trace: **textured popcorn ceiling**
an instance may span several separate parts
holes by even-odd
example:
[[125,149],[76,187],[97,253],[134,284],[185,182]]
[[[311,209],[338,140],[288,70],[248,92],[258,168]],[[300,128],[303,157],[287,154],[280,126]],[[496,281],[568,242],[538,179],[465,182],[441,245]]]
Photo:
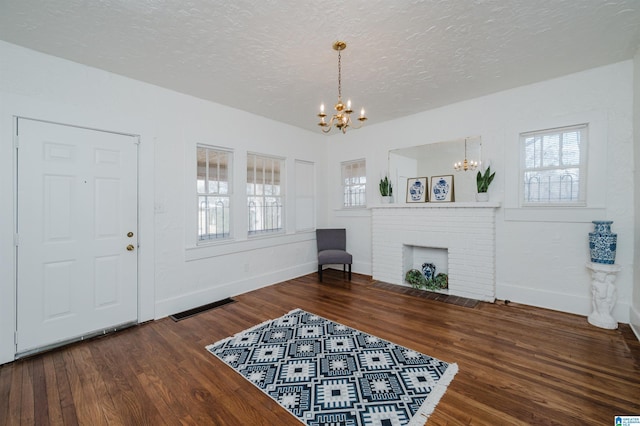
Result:
[[355,109],[366,108],[369,125],[501,90],[631,58],[640,44],[640,0],[430,0],[273,1],[265,0],[0,0],[0,39],[29,48],[258,114],[317,132],[317,110],[321,101],[330,109],[337,99],[337,54],[331,47],[335,40],[345,40],[349,46],[343,53],[343,98],[351,98]]

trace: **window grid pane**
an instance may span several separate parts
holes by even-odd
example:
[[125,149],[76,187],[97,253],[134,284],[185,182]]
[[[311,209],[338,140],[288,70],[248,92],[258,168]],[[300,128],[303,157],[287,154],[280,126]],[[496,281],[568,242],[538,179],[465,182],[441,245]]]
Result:
[[529,133],[521,135],[523,158],[523,202],[539,204],[570,204],[581,203],[585,201],[585,182],[580,179],[584,175],[587,125]]
[[197,193],[205,193],[205,184],[207,180],[207,158],[206,149],[198,146],[197,151]]
[[207,147],[197,146],[197,166],[198,222],[198,240],[203,241],[230,238],[230,194],[232,186],[230,180],[231,152]]
[[247,167],[248,231],[250,235],[268,232],[277,232],[283,230],[283,215],[284,209],[282,192],[282,173],[284,160],[274,157],[262,156],[255,154],[248,154]]
[[366,164],[364,159],[354,161],[344,162],[341,164],[343,188],[343,207],[351,208],[352,207],[362,207],[366,206]]
[[199,241],[220,239],[229,237],[229,233],[230,225],[229,221],[230,217],[229,197],[199,196],[199,219],[198,223],[199,229]]

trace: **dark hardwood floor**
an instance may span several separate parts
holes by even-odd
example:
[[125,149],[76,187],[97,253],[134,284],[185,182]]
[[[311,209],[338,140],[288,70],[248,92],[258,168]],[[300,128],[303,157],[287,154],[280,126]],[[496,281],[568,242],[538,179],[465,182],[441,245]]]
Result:
[[616,330],[604,330],[589,325],[584,317],[514,304],[451,304],[394,291],[372,282],[369,277],[354,274],[352,283],[343,281],[341,271],[326,270],[323,284],[313,274],[235,297],[235,302],[178,322],[167,318],[0,366],[0,425],[163,425],[298,425],[296,418],[205,350],[205,346],[269,319],[276,318],[293,309],[300,308],[460,366],[459,371],[429,421],[428,425],[613,425],[614,415],[640,415],[640,345],[627,324]]

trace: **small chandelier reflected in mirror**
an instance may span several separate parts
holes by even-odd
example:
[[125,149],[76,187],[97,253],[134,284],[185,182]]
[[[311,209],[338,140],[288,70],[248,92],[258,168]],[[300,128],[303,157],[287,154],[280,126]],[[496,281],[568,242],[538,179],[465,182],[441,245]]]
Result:
[[478,165],[478,161],[468,161],[467,158],[467,138],[465,138],[465,148],[464,159],[462,162],[458,162],[454,163],[454,167],[455,171],[466,171],[470,170],[472,171],[476,169]]
[[360,123],[357,127],[352,123],[351,114],[353,111],[351,107],[351,101],[347,100],[346,106],[343,102],[341,96],[341,51],[347,48],[346,42],[340,41],[336,41],[333,45],[333,49],[338,52],[338,100],[334,107],[335,112],[331,117],[328,122],[325,121],[326,113],[325,115],[324,104],[321,104],[319,114],[317,114],[320,119],[319,125],[324,133],[329,133],[334,127],[341,131],[344,134],[349,127],[356,129],[361,128],[367,118],[363,107],[361,110],[360,115],[357,119]]

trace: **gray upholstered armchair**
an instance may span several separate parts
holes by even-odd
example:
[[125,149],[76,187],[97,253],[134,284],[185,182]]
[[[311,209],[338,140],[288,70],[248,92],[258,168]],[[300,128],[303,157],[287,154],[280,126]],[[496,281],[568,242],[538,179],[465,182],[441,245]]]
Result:
[[317,229],[316,231],[318,258],[318,272],[320,281],[322,281],[322,273],[323,265],[332,264],[342,264],[344,272],[348,264],[348,276],[351,281],[351,273],[352,255],[346,251],[346,229]]

